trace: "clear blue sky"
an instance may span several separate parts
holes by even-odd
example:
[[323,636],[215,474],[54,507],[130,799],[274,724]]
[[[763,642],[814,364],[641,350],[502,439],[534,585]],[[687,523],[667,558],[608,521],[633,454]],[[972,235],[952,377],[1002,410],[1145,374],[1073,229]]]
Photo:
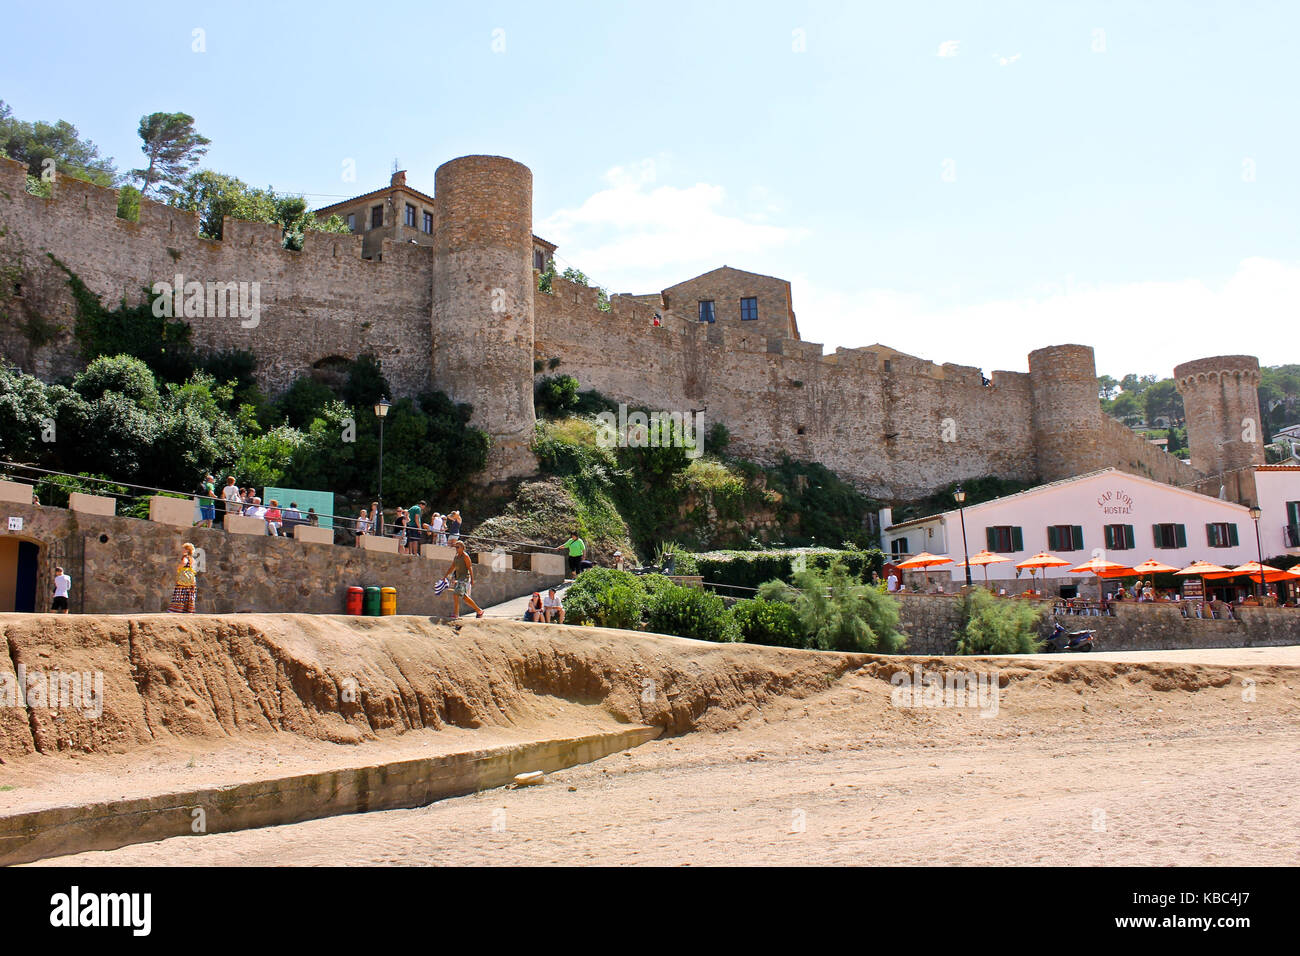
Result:
[[[1269,364],[1300,361],[1300,210],[1297,36],[1300,4],[1248,2],[1076,3],[697,3],[87,4],[22,8],[7,9],[0,93],[20,119],[68,119],[125,170],[139,162],[138,119],[152,110],[189,111],[213,144],[204,165],[280,190],[306,193],[316,206],[380,186],[397,158],[414,186],[431,191],[435,166],[459,154],[499,152],[534,170],[536,232],[560,243],[560,256],[615,292],[657,290],[722,263],[790,278],[803,337],[835,347],[883,342],[930,359],[1020,369],[1030,348],[1072,340],[1096,346],[1099,372],[1168,372],[1177,361],[1220,352],[1252,352]],[[346,159],[356,160],[356,183],[340,178]]]

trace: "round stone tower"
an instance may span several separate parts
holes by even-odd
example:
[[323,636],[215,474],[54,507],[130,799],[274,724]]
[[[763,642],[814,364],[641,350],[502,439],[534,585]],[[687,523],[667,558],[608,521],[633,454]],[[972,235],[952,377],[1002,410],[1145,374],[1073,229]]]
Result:
[[1255,504],[1253,466],[1265,463],[1263,426],[1258,400],[1260,373],[1258,359],[1252,356],[1232,355],[1200,359],[1177,366],[1174,370],[1175,385],[1183,398],[1192,466],[1208,475],[1221,475],[1225,495],[1242,503]]
[[526,166],[504,157],[467,156],[447,162],[436,170],[432,314],[432,382],[456,401],[473,405],[471,423],[492,435],[493,443],[486,471],[491,480],[531,473],[536,465],[529,448],[534,428],[533,380],[534,306],[535,282],[532,269],[532,173]]
[[1102,422],[1093,348],[1079,345],[1060,345],[1037,350],[1029,354],[1029,375],[1033,400],[1032,416],[1039,477],[1046,483],[1102,468]]

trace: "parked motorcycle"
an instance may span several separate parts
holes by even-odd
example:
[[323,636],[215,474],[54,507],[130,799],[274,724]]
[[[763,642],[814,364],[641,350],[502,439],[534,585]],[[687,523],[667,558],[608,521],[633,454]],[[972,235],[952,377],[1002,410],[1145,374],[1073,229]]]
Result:
[[1047,653],[1060,652],[1091,652],[1094,648],[1095,630],[1084,630],[1068,632],[1064,626],[1058,622],[1054,625],[1052,633],[1045,639],[1043,652]]

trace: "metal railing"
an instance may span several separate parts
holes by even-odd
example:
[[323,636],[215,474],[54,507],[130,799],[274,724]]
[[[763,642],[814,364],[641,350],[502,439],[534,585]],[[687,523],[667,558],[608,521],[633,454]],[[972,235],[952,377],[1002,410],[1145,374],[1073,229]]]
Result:
[[[99,488],[94,493],[134,504],[141,498],[159,495],[192,500],[209,496],[158,487],[141,485],[129,482],[74,474],[13,461],[0,460],[0,470],[7,473],[13,470],[36,473],[42,476],[54,476],[72,479],[79,483],[95,483]],[[531,549],[524,552],[558,552],[558,547],[538,542],[461,533],[457,536],[466,543],[489,548],[504,546],[516,549]],[[316,517],[329,519],[333,524],[333,531],[356,536],[357,517],[315,512]],[[382,523],[386,532],[376,536],[393,538],[399,526],[386,520]],[[421,538],[449,534],[448,532],[431,532],[421,529]],[[220,510],[226,503],[219,493],[212,500]],[[117,488],[135,489],[139,494],[121,493]],[[40,480],[24,476],[18,479],[36,483]],[[307,521],[294,521],[289,524],[307,524]],[[374,530],[364,533],[374,535]]]

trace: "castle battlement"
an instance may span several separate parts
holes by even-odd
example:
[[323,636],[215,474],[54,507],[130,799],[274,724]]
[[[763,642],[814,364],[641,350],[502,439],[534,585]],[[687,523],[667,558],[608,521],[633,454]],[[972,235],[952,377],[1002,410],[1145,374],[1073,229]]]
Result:
[[[50,379],[74,372],[79,360],[72,332],[76,312],[65,277],[48,258],[64,262],[106,304],[137,301],[154,282],[254,283],[260,292],[260,315],[252,324],[224,314],[185,316],[200,351],[248,350],[257,357],[259,382],[272,395],[313,370],[369,352],[378,358],[397,395],[414,395],[432,386],[474,407],[473,421],[493,435],[493,477],[529,472],[534,359],[559,359],[564,372],[615,400],[670,411],[701,410],[707,422],[727,425],[734,451],[764,462],[789,457],[820,462],[883,499],[915,498],[956,481],[989,475],[1019,480],[1054,479],[1111,466],[1190,486],[1211,464],[1218,472],[1262,458],[1262,441],[1242,426],[1257,418],[1258,362],[1242,355],[1200,360],[1175,370],[1187,409],[1195,468],[1183,464],[1100,413],[1092,348],[1058,345],[1031,353],[1028,372],[994,371],[987,383],[978,368],[922,359],[878,343],[833,351],[799,338],[787,281],[724,266],[655,294],[612,296],[607,312],[598,307],[599,290],[555,277],[549,295],[535,291],[531,171],[505,157],[467,156],[437,169],[431,244],[372,241],[379,257],[365,260],[362,236],[309,232],[302,251],[285,250],[278,225],[225,219],[223,241],[201,239],[196,215],[144,199],[137,224],[116,218],[118,191],[61,177],[47,200],[27,193],[24,164],[0,159],[0,258],[18,264],[20,277],[0,329],[0,351],[9,360]],[[58,325],[54,341],[30,341],[23,313]]]

